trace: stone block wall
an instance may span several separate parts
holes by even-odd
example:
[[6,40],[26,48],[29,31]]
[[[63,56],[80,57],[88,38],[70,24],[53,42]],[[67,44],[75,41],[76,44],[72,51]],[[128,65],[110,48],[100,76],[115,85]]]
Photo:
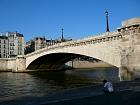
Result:
[[26,70],[26,58],[24,56],[20,55],[18,57],[17,55],[16,62],[16,66],[14,70],[11,72],[25,72]]
[[0,71],[11,71],[15,69],[16,65],[15,61],[17,60],[14,58],[1,58],[0,61]]
[[20,56],[19,58],[19,56],[16,58],[1,58],[0,61],[0,72],[5,71],[17,72],[21,72],[26,71],[26,59],[25,58]]
[[121,79],[124,80],[131,80],[136,78],[140,78],[140,18],[133,18],[135,19],[131,19],[123,22],[122,25],[122,26],[118,31],[122,34],[123,38],[121,45],[122,46],[121,57],[121,61],[120,74],[119,74]]

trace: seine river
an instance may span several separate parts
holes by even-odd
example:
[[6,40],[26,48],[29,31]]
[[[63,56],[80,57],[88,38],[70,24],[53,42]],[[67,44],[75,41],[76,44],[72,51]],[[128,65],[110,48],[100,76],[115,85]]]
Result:
[[114,82],[119,81],[118,74],[118,70],[115,68],[96,68],[92,69],[86,69],[82,70],[82,69],[62,71],[52,72],[41,72],[23,73],[18,73],[4,72],[0,72],[0,98],[8,97],[13,96],[31,95],[40,94],[45,94],[59,90],[81,86],[98,84],[99,82],[100,84],[103,79],[107,79],[110,80]]

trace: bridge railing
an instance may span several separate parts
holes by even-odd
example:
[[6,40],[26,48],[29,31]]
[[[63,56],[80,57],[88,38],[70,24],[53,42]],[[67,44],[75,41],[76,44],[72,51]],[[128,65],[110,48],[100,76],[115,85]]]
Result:
[[46,46],[48,47],[43,48],[31,53],[26,55],[26,57],[32,56],[32,55],[40,53],[46,51],[53,50],[58,48],[61,49],[59,48],[70,47],[74,47],[84,45],[91,44],[95,44],[108,41],[118,40],[122,38],[122,35],[117,31],[113,31],[115,32],[108,32],[101,34],[95,35],[97,36],[92,36],[77,40],[73,41],[69,41],[56,44],[51,46]]

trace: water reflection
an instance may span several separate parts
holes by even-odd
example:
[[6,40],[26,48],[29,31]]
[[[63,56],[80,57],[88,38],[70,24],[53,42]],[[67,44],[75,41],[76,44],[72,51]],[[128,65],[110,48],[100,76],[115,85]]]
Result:
[[107,80],[117,81],[119,80],[118,76],[118,72],[117,68],[95,68],[97,69],[88,70],[90,69],[84,70],[72,70],[66,71],[48,72],[44,72],[20,73],[16,73],[6,72],[0,73],[0,98],[6,96],[14,96],[27,95],[42,94],[46,94],[49,92],[66,88],[68,88],[85,85],[101,83],[99,82],[103,80],[104,79],[109,79]]

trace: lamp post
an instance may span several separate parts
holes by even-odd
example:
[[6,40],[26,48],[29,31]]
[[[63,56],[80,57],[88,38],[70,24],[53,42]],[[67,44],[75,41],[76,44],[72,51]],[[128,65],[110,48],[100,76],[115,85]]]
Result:
[[63,31],[64,29],[62,27],[61,31],[62,29],[61,41],[62,43],[64,40]]
[[106,32],[109,32],[109,28],[108,19],[108,11],[105,12],[106,16]]

